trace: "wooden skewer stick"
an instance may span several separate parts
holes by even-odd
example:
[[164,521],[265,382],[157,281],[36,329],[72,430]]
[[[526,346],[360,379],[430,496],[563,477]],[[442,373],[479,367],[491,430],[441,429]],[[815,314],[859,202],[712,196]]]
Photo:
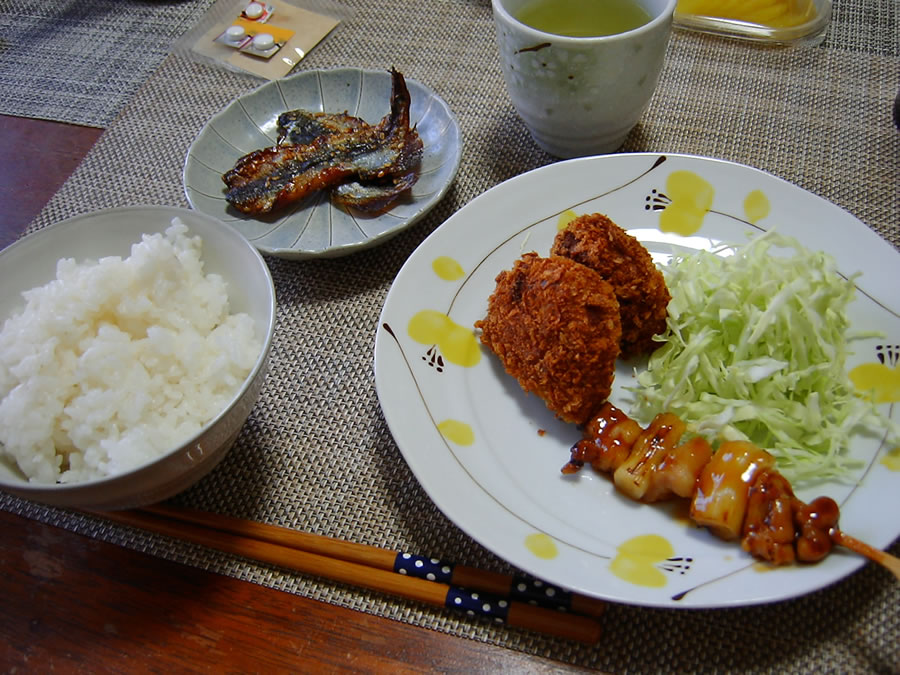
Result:
[[886,552],[875,548],[864,542],[842,532],[841,530],[834,528],[830,533],[831,538],[834,543],[845,547],[881,565],[893,573],[898,580],[900,580],[900,559]]
[[154,514],[302,550],[394,572],[403,569],[402,573],[497,595],[508,596],[512,599],[557,608],[561,607],[579,614],[600,617],[607,606],[603,601],[563,590],[546,584],[534,585],[531,581],[500,573],[449,563],[366,545],[219,514],[179,508],[159,504],[142,509]]
[[512,626],[591,644],[599,641],[601,626],[594,618],[532,605],[486,594],[482,597],[450,585],[406,576],[381,569],[292,548],[139,511],[90,512],[105,519],[209,547],[217,550],[303,573],[432,605],[465,610],[472,614],[493,617]]

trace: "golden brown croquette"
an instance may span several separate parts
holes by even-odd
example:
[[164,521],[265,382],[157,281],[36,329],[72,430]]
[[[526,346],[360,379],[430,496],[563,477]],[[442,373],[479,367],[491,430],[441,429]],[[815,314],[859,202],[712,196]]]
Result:
[[663,333],[666,329],[667,308],[670,296],[663,276],[642,244],[603,214],[581,215],[558,233],[551,249],[551,255],[564,256],[593,269],[613,286],[620,308],[622,330],[621,353],[625,358],[651,352],[662,343],[652,341],[654,335]]
[[578,424],[584,424],[609,396],[621,337],[619,306],[612,287],[594,271],[567,258],[556,256],[543,258],[534,253],[527,253],[518,260],[511,270],[501,272],[496,278],[496,287],[489,299],[487,316],[474,325],[481,330],[481,341],[498,356],[506,371],[517,379],[523,390],[537,394],[560,419]]

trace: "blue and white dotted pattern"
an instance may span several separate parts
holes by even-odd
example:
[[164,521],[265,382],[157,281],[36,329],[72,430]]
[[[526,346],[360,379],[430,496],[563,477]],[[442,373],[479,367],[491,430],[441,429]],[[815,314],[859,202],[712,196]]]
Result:
[[[539,580],[521,577],[515,577],[512,582],[510,590],[510,599],[565,611],[571,607],[572,593]],[[454,566],[434,558],[427,558],[407,553],[398,553],[394,562],[394,571],[397,573],[446,584],[451,584]]]
[[478,616],[489,617],[500,624],[506,620],[509,609],[509,600],[488,594],[451,586],[447,594],[445,603],[446,607],[464,611],[470,616]]
[[426,558],[406,553],[399,553],[396,557],[394,563],[394,571],[399,574],[406,575],[447,584],[451,583],[451,579],[453,571],[453,565],[442,562],[434,558]]
[[515,600],[545,607],[550,607],[565,611],[571,607],[572,594],[569,592],[536,579],[516,577],[513,581],[510,591],[510,597]]

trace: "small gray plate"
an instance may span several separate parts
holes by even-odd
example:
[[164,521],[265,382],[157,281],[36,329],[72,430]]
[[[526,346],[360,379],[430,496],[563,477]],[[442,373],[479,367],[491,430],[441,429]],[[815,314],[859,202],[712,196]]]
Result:
[[327,194],[317,193],[288,209],[263,216],[253,216],[241,213],[226,203],[222,174],[230,170],[241,156],[260,148],[274,145],[277,138],[277,117],[283,112],[294,109],[352,114],[374,125],[390,111],[391,77],[388,71],[342,68],[307,71],[282,79],[269,82],[230,103],[204,126],[189,148],[183,171],[185,193],[192,208],[232,224],[262,253],[288,259],[341,256],[380,244],[417,222],[443,197],[455,178],[461,157],[461,140],[458,122],[449,107],[434,91],[413,79],[406,79],[411,98],[410,123],[415,125],[424,145],[420,176],[409,197],[402,199],[386,212],[368,217],[333,205]]

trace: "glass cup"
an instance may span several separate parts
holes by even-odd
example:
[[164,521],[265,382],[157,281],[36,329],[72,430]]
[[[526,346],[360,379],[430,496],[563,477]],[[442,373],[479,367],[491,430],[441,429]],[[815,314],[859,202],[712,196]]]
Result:
[[644,112],[657,86],[671,31],[676,0],[634,0],[649,13],[650,21],[640,27],[613,35],[594,37],[569,37],[537,30],[516,19],[515,15],[528,0],[492,0],[494,20],[503,76],[513,105],[538,145],[549,153],[562,158],[609,153],[618,149]]

